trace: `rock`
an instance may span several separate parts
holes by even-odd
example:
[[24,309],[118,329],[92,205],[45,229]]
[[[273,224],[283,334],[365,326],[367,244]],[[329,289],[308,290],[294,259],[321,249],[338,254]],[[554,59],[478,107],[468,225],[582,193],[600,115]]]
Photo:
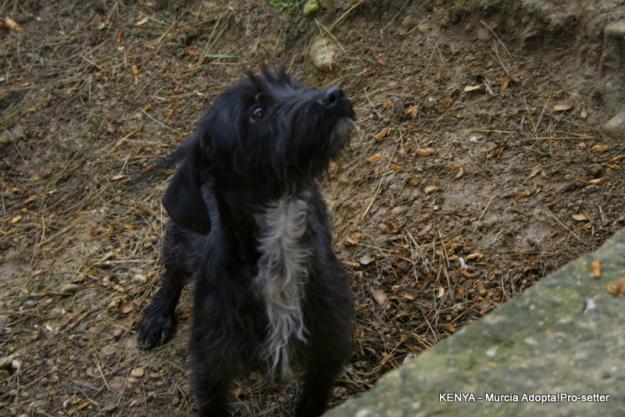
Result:
[[[623,416],[625,408],[621,390],[625,365],[625,338],[621,326],[625,319],[624,296],[610,295],[605,284],[622,277],[625,269],[625,230],[621,230],[597,251],[570,263],[486,316],[410,360],[380,379],[373,390],[351,399],[327,413],[326,417],[412,416],[471,417],[478,416],[501,417],[545,417],[582,415],[586,417]],[[552,393],[591,394],[586,404],[574,401],[571,397],[545,398],[544,403],[535,395]],[[603,267],[603,275],[599,281],[591,276],[591,264],[599,259]],[[454,400],[453,392],[470,396]]]
[[319,11],[320,7],[318,0],[308,0],[304,5],[303,9],[303,13],[305,16],[309,16],[314,14]]
[[336,70],[339,53],[337,45],[328,38],[318,37],[312,41],[309,51],[309,56],[315,68],[320,71],[327,72]]
[[625,110],[624,110],[617,114],[605,123],[603,127],[604,132],[609,136],[618,139],[625,139]]
[[606,37],[621,38],[625,38],[625,20],[619,20],[619,21],[611,23],[605,26],[604,30],[604,34]]

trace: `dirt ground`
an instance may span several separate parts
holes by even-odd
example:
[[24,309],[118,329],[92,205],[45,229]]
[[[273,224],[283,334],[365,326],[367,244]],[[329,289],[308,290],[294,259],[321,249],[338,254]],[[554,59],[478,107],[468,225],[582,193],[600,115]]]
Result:
[[[256,70],[264,63],[280,64],[311,86],[341,85],[356,106],[359,132],[322,182],[335,225],[335,244],[340,258],[351,271],[357,309],[356,347],[351,364],[335,386],[333,404],[371,387],[379,376],[504,303],[564,263],[598,246],[625,222],[624,180],[625,141],[605,138],[599,128],[606,117],[596,63],[577,54],[580,40],[568,33],[561,38],[525,20],[515,21],[492,10],[450,14],[450,8],[427,1],[337,2],[343,6],[306,19],[299,10],[279,10],[262,1],[196,2],[177,7],[173,2],[71,1],[45,2],[1,1],[0,146],[1,192],[0,233],[0,360],[0,407],[0,416],[100,415],[105,416],[193,416],[186,358],[190,305],[187,291],[179,308],[180,325],[175,340],[149,353],[137,348],[135,327],[159,281],[159,241],[167,218],[159,203],[171,171],[150,170],[186,136],[214,96],[249,69]],[[291,407],[296,386],[276,387],[255,373],[235,386],[233,408],[237,415],[278,416]],[[314,35],[339,41],[340,59],[332,72],[318,73],[307,58],[307,46]]]

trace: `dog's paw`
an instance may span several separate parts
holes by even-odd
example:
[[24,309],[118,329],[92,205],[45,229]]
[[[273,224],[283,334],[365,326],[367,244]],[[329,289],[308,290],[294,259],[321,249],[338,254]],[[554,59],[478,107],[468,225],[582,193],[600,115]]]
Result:
[[138,330],[138,337],[139,345],[145,349],[149,349],[166,342],[174,335],[176,323],[175,314],[169,314],[149,308],[140,324]]

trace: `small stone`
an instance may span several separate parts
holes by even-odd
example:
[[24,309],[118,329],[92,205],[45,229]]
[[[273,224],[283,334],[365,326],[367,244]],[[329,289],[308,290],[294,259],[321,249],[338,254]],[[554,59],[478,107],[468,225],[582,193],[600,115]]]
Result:
[[145,368],[135,368],[131,370],[130,375],[135,378],[139,378],[143,377],[145,372],[144,369]]
[[318,0],[308,0],[304,5],[303,9],[303,13],[305,16],[309,16],[314,14],[319,11],[320,7]]
[[373,417],[374,415],[373,411],[368,409],[360,409],[355,415],[355,417]]
[[611,23],[605,26],[604,30],[604,34],[606,37],[621,38],[625,38],[625,20],[619,20],[619,21]]
[[617,114],[604,124],[603,129],[607,135],[617,139],[625,139],[625,110]]
[[339,53],[337,45],[335,44],[329,39],[321,37],[317,37],[312,41],[309,51],[309,56],[316,69],[324,72],[333,71],[337,66],[338,55]]

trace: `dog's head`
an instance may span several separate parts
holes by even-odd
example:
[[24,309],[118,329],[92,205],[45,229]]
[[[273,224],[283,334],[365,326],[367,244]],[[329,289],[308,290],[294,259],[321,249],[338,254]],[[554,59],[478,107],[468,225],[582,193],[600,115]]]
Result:
[[181,226],[206,234],[210,226],[202,189],[212,182],[247,190],[251,193],[268,197],[297,192],[325,170],[332,158],[336,156],[348,140],[355,115],[351,103],[340,88],[335,87],[319,90],[309,88],[299,83],[283,71],[267,69],[256,75],[251,74],[218,96],[200,123],[198,129],[185,146],[186,157],[167,190],[163,202],[172,219]]

